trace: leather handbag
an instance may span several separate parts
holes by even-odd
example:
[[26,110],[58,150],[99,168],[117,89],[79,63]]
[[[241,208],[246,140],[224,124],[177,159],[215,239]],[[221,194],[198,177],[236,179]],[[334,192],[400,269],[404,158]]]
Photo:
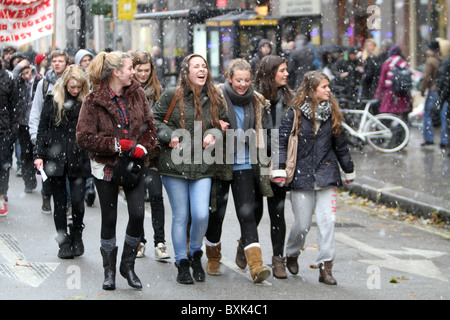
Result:
[[[113,176],[112,180],[116,185],[121,186],[126,189],[132,189],[137,186],[140,182],[142,178],[144,161],[143,159],[134,159],[129,156],[133,153],[134,149],[130,151],[125,150],[121,150],[119,154],[119,158],[117,162],[113,168]],[[108,111],[108,116],[109,116],[113,125],[114,130],[117,141],[119,139],[115,128],[117,127],[115,123],[114,119]]]
[[296,108],[294,108],[294,117],[293,124],[290,135],[288,141],[286,161],[286,168],[285,166],[286,174],[286,184],[289,184],[293,180],[296,167],[297,158],[298,142],[298,119],[297,115]]

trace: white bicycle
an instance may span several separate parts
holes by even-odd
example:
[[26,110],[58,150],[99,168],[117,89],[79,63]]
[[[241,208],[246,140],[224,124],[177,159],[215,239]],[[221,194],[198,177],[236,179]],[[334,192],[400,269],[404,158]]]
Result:
[[[392,153],[400,151],[408,144],[410,136],[410,131],[407,123],[395,115],[386,113],[374,115],[370,112],[371,105],[377,102],[377,100],[366,100],[361,102],[366,104],[364,110],[356,109],[341,108],[345,120],[342,125],[352,137],[356,138],[364,144],[368,144],[376,150],[385,153]],[[345,99],[339,99],[341,105],[344,104],[350,105],[355,103]]]

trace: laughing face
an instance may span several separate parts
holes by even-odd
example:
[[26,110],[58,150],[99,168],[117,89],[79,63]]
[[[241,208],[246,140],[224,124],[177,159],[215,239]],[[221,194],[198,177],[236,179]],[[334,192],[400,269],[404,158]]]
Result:
[[201,88],[206,84],[208,74],[208,70],[207,65],[204,59],[200,57],[193,57],[189,62],[189,74],[188,78],[192,85]]

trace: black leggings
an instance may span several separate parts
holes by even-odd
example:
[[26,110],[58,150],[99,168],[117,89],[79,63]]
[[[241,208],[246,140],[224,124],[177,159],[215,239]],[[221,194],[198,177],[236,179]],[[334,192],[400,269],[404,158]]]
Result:
[[222,226],[226,210],[230,184],[232,190],[237,216],[240,224],[242,241],[244,247],[252,243],[259,242],[255,217],[255,184],[254,182],[253,169],[243,170],[233,171],[233,181],[225,181],[216,179],[216,202],[217,210],[210,213],[208,228],[206,233],[206,237],[209,242],[214,243],[220,242],[222,230]]
[[[286,232],[285,213],[284,213],[286,193],[286,189],[279,186],[271,182],[271,186],[274,193],[274,197],[268,197],[267,199],[269,216],[270,216],[271,228],[271,238],[273,250],[273,255],[281,257],[283,256]],[[263,212],[263,197],[257,189],[256,196],[257,207],[256,214],[256,218],[257,224],[258,226],[262,218]]]
[[[54,220],[56,229],[58,234],[63,234],[67,232],[67,217],[66,213],[67,205],[67,195],[66,176],[62,176],[60,177],[50,177],[49,179],[52,191],[54,203]],[[68,177],[72,209],[73,227],[82,227],[85,211],[84,198],[86,187],[86,178],[80,177]]]
[[[115,238],[116,236],[117,213],[118,195],[119,189],[117,185],[113,183],[95,178],[95,183],[98,193],[101,210],[102,219],[101,228],[101,239],[108,240]],[[142,179],[139,185],[132,189],[123,189],[126,197],[129,217],[126,233],[128,235],[135,238],[140,238],[143,234],[143,226],[145,213],[144,192],[144,179]]]

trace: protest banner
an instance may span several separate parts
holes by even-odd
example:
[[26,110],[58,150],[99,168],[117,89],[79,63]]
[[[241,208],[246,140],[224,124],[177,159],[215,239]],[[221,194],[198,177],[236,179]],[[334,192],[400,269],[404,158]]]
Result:
[[52,34],[54,30],[54,9],[53,0],[0,0],[0,46],[6,46],[10,45],[19,46],[48,35]]

